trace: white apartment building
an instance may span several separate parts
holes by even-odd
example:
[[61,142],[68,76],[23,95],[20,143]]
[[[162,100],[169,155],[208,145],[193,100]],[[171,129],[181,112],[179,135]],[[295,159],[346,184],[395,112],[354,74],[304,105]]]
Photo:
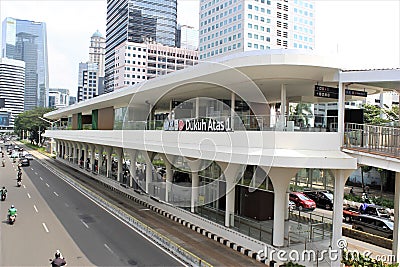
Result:
[[295,0],[291,1],[285,0],[200,0],[199,59],[203,60],[218,56],[240,52],[254,50],[279,49],[314,49],[315,43],[315,8],[314,1],[302,0]]
[[161,44],[125,42],[115,49],[114,89],[118,89],[157,77],[158,76],[167,74],[197,64],[198,60],[198,53],[197,51],[180,48],[165,46]]
[[89,63],[81,63],[79,64],[78,87],[78,95],[77,100],[78,102],[93,98],[94,97],[98,95],[97,87],[98,81],[98,64],[96,63],[91,63],[87,62]]
[[14,121],[16,116],[24,111],[24,100],[25,78],[25,61],[16,60],[5,58],[0,58],[0,129],[5,130],[11,130],[14,125]]
[[50,88],[49,91],[49,96],[48,107],[52,107],[58,109],[66,107],[70,105],[70,96],[69,89],[59,88]]
[[366,103],[372,105],[376,105],[390,109],[391,109],[393,105],[399,105],[399,94],[396,92],[384,92],[381,94],[376,94],[368,96],[366,100]]

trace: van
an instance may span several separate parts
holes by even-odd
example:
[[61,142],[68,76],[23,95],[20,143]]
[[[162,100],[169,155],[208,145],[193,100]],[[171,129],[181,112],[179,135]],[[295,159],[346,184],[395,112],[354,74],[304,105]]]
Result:
[[390,239],[393,239],[393,232],[394,224],[392,221],[385,218],[368,215],[360,215],[353,218],[352,230],[353,229],[369,233],[375,235]]

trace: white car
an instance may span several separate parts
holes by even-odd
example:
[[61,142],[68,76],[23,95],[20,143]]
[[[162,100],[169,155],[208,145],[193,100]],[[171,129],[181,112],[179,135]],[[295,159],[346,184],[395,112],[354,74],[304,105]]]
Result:
[[33,160],[34,159],[32,155],[28,153],[27,152],[24,156],[25,158],[29,160]]

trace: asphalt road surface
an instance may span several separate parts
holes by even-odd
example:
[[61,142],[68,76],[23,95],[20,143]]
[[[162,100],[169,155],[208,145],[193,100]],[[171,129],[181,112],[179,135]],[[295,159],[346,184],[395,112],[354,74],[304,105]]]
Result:
[[[3,219],[0,231],[1,245],[0,266],[20,266],[47,265],[49,258],[53,256],[56,249],[60,249],[70,266],[86,266],[90,265],[103,266],[181,266],[181,263],[155,245],[144,238],[112,215],[95,204],[34,160],[31,161],[31,166],[23,168],[23,187],[16,188],[16,167],[12,166],[11,160],[6,155],[7,167],[0,169],[0,186],[6,185],[9,193],[7,200],[1,203],[0,213]],[[15,225],[7,225],[6,218],[7,210],[12,203],[19,210]]]

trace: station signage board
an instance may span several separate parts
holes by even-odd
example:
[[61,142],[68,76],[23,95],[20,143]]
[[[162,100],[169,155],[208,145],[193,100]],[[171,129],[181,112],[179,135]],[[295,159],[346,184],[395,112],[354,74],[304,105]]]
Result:
[[[338,88],[331,87],[318,85],[315,85],[314,94],[314,96],[319,97],[329,98],[338,99],[339,97],[339,92]],[[345,95],[348,95],[362,97],[367,97],[367,92],[354,90],[346,89],[345,90]]]
[[164,122],[164,128],[163,126],[164,131],[189,131],[210,132],[222,132],[231,131],[230,126],[230,119],[224,120],[219,120],[207,118],[200,118],[198,119],[192,118],[190,119],[178,119],[172,120],[166,119]]

